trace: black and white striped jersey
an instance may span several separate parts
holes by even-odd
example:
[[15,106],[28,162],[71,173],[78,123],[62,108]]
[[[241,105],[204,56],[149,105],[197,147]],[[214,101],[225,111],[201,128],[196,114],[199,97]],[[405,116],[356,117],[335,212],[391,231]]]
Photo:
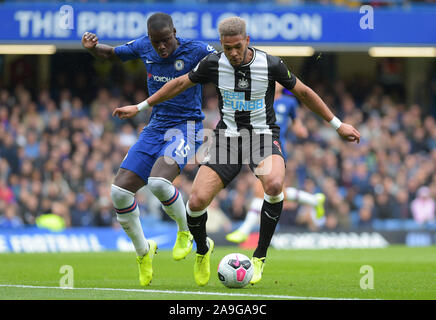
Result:
[[295,86],[296,78],[279,57],[272,56],[253,47],[249,47],[253,52],[253,57],[250,62],[237,68],[233,67],[222,51],[208,55],[189,73],[189,78],[192,82],[204,84],[212,82],[216,86],[219,102],[221,118],[215,129],[225,129],[225,136],[239,136],[240,129],[247,129],[259,134],[271,134],[279,138],[279,128],[277,124],[273,105],[275,92],[275,82],[277,81],[289,90]]

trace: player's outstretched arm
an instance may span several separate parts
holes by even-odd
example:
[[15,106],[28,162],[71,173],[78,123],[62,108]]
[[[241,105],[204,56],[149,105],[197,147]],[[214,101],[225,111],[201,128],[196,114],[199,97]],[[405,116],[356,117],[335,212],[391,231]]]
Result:
[[311,110],[320,116],[334,127],[339,135],[345,140],[359,143],[360,139],[360,135],[359,131],[349,124],[343,123],[337,118],[319,96],[310,88],[304,84],[297,78],[296,83],[293,89],[291,90],[299,100]]
[[168,82],[161,88],[146,100],[136,105],[131,105],[117,108],[114,110],[112,115],[118,117],[122,119],[130,118],[135,116],[141,111],[148,108],[173,98],[187,89],[195,85],[189,78],[187,73]]
[[114,48],[108,45],[98,43],[98,38],[96,34],[88,32],[85,32],[82,37],[82,46],[86,49],[87,49],[90,54],[97,58],[106,59],[114,59],[116,56],[114,49]]

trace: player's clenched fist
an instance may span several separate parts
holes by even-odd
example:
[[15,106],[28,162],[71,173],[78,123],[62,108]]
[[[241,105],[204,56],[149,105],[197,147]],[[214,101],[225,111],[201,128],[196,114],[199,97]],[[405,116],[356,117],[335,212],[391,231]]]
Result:
[[340,127],[337,129],[337,133],[345,140],[351,142],[355,142],[359,143],[360,141],[360,134],[358,130],[357,130],[352,126],[348,124],[344,123],[342,123]]
[[86,32],[85,32],[82,37],[82,40],[81,40],[83,47],[87,49],[91,49],[95,47],[98,43],[98,37],[94,33]]
[[136,105],[130,105],[126,106],[117,108],[113,111],[112,116],[117,117],[121,119],[125,119],[130,118],[136,116],[139,112],[138,106]]

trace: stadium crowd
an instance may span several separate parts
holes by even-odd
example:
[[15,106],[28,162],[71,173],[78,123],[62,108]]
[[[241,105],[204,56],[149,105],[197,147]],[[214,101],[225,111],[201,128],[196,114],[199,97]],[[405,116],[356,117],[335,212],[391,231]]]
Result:
[[[299,116],[308,129],[310,136],[300,141],[289,131],[288,143],[289,156],[286,169],[286,184],[311,192],[323,192],[326,196],[326,218],[321,222],[312,220],[309,209],[287,202],[279,225],[296,226],[313,230],[345,230],[356,227],[364,228],[374,226],[374,222],[386,220],[411,221],[418,225],[435,224],[436,174],[436,117],[429,112],[436,107],[436,79],[432,79],[433,99],[431,108],[416,104],[406,105],[401,97],[402,87],[392,89],[381,82],[323,81],[304,73],[313,88],[342,120],[358,128],[362,136],[360,144],[353,145],[343,142],[330,126],[304,107],[298,108]],[[51,87],[37,90],[21,84],[8,88],[0,86],[0,227],[17,227],[35,224],[39,215],[51,213],[62,217],[68,227],[81,226],[117,226],[110,196],[110,184],[123,158],[148,120],[150,111],[124,122],[110,115],[115,107],[142,101],[146,96],[144,90],[125,75],[120,77],[120,69],[112,77],[125,80],[110,82],[113,86],[93,85],[79,71],[71,82],[60,73]],[[222,191],[210,207],[210,231],[230,231],[233,223],[243,220],[252,197],[251,185],[255,178],[247,167],[229,187]],[[161,209],[160,204],[144,187],[137,194],[143,218],[168,219]],[[213,128],[219,119],[218,101],[213,90],[207,85],[204,89],[205,128]],[[190,163],[175,182],[186,202],[198,165]]]

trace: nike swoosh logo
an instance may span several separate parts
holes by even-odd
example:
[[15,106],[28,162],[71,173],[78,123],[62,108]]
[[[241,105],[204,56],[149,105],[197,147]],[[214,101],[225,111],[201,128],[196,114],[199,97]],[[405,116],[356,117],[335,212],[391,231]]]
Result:
[[189,227],[200,227],[201,224],[200,223],[195,225],[187,224]]
[[146,60],[146,63],[148,64],[152,64],[155,62],[148,60]]
[[273,220],[276,221],[278,220],[278,217],[271,216],[266,210],[265,213],[267,216],[268,217]]

